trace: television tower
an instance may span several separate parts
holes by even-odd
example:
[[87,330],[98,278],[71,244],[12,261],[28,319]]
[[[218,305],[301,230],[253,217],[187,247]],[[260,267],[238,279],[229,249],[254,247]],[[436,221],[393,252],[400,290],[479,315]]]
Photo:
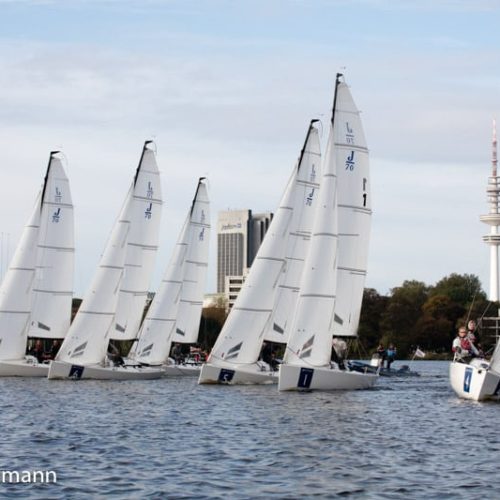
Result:
[[483,241],[490,246],[490,285],[489,300],[497,302],[499,299],[499,259],[498,248],[500,245],[500,236],[499,232],[500,218],[500,182],[497,173],[497,148],[496,121],[493,119],[492,156],[492,174],[488,179],[487,196],[489,207],[489,213],[480,217],[481,221],[490,226],[490,233],[483,237]]

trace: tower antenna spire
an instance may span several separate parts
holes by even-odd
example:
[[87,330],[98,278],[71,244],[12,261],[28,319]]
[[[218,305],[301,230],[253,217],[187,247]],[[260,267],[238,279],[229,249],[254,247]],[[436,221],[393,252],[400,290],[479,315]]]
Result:
[[488,180],[487,193],[489,208],[489,214],[480,216],[480,220],[484,223],[490,225],[490,234],[483,236],[483,241],[490,246],[490,287],[489,300],[494,301],[499,301],[499,261],[498,248],[500,245],[500,235],[498,230],[500,223],[500,212],[499,208],[500,194],[500,185],[497,168],[498,163],[497,154],[497,145],[496,120],[493,118],[492,129],[492,173]]

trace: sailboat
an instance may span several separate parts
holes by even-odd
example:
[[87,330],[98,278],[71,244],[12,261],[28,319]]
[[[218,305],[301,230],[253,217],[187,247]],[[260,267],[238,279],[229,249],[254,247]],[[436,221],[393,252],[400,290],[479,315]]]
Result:
[[498,399],[500,395],[500,341],[497,341],[493,354],[490,361],[480,357],[472,358],[468,363],[456,357],[450,364],[449,376],[451,385],[456,394],[461,398],[479,401],[490,399]]
[[51,152],[42,189],[37,197],[35,205],[0,289],[0,376],[46,376],[48,372],[48,364],[41,363],[33,356],[25,356],[28,336],[40,339],[62,339],[70,325],[73,278],[74,252],[74,227],[73,208],[68,180],[62,164],[59,152]]
[[141,324],[158,247],[162,199],[160,175],[156,161],[154,147],[152,141],[145,142],[136,175],[131,215],[130,231],[128,237],[124,273],[121,284],[115,318],[114,327],[110,334],[110,340],[114,342],[115,347],[119,346],[123,341],[130,341],[136,339]]
[[342,75],[337,74],[330,132],[324,160],[312,236],[302,276],[299,296],[293,317],[290,336],[282,365],[280,369],[278,387],[279,391],[313,389],[329,390],[338,389],[360,389],[373,387],[378,375],[346,370],[331,362],[332,336],[355,334],[359,321],[364,280],[371,213],[368,176],[368,152],[358,111]]
[[201,368],[199,384],[221,383],[230,384],[264,384],[277,382],[277,374],[270,365],[259,358],[264,340],[283,343],[287,342],[288,328],[286,317],[293,308],[305,252],[310,238],[310,218],[308,213],[313,211],[317,196],[319,171],[321,158],[318,131],[313,120],[308,128],[304,145],[275,215],[255,258],[247,278],[205,365]]
[[168,363],[172,342],[179,339],[188,343],[197,342],[208,262],[210,222],[210,211],[206,180],[203,176],[198,182],[194,199],[182,228],[160,287],[153,300],[140,330],[137,347],[132,357],[133,362],[150,366],[163,367],[164,375],[198,375],[200,370],[197,366]]
[[[161,377],[161,371],[145,367],[127,366],[110,362],[107,358],[107,348],[110,334],[115,324],[115,316],[125,268],[131,220],[135,223],[146,224],[152,219],[151,211],[160,210],[159,203],[155,204],[148,201],[148,184],[138,181],[141,177],[141,171],[145,164],[141,161],[138,167],[133,181],[100,260],[99,265],[77,313],[55,360],[51,363],[48,375],[49,379],[148,379]],[[137,200],[142,200],[143,216],[139,221],[133,220]],[[151,142],[147,141],[144,147],[153,151]]]

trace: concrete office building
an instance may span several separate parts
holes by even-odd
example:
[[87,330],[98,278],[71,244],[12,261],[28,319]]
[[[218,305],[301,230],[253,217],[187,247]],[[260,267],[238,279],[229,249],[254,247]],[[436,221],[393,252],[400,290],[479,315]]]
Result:
[[219,212],[217,228],[217,293],[224,293],[227,297],[231,307],[235,300],[247,273],[255,257],[272,219],[272,212],[253,214],[251,210],[232,210]]

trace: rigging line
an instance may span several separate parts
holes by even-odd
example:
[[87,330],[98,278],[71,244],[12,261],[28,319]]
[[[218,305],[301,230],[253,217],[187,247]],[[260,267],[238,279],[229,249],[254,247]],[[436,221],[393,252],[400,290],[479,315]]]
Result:
[[[478,291],[478,287],[476,287],[471,304],[469,308],[466,321],[466,325],[468,324],[473,305],[474,305],[475,299]],[[474,330],[474,332],[477,328],[477,324],[476,327]]]

